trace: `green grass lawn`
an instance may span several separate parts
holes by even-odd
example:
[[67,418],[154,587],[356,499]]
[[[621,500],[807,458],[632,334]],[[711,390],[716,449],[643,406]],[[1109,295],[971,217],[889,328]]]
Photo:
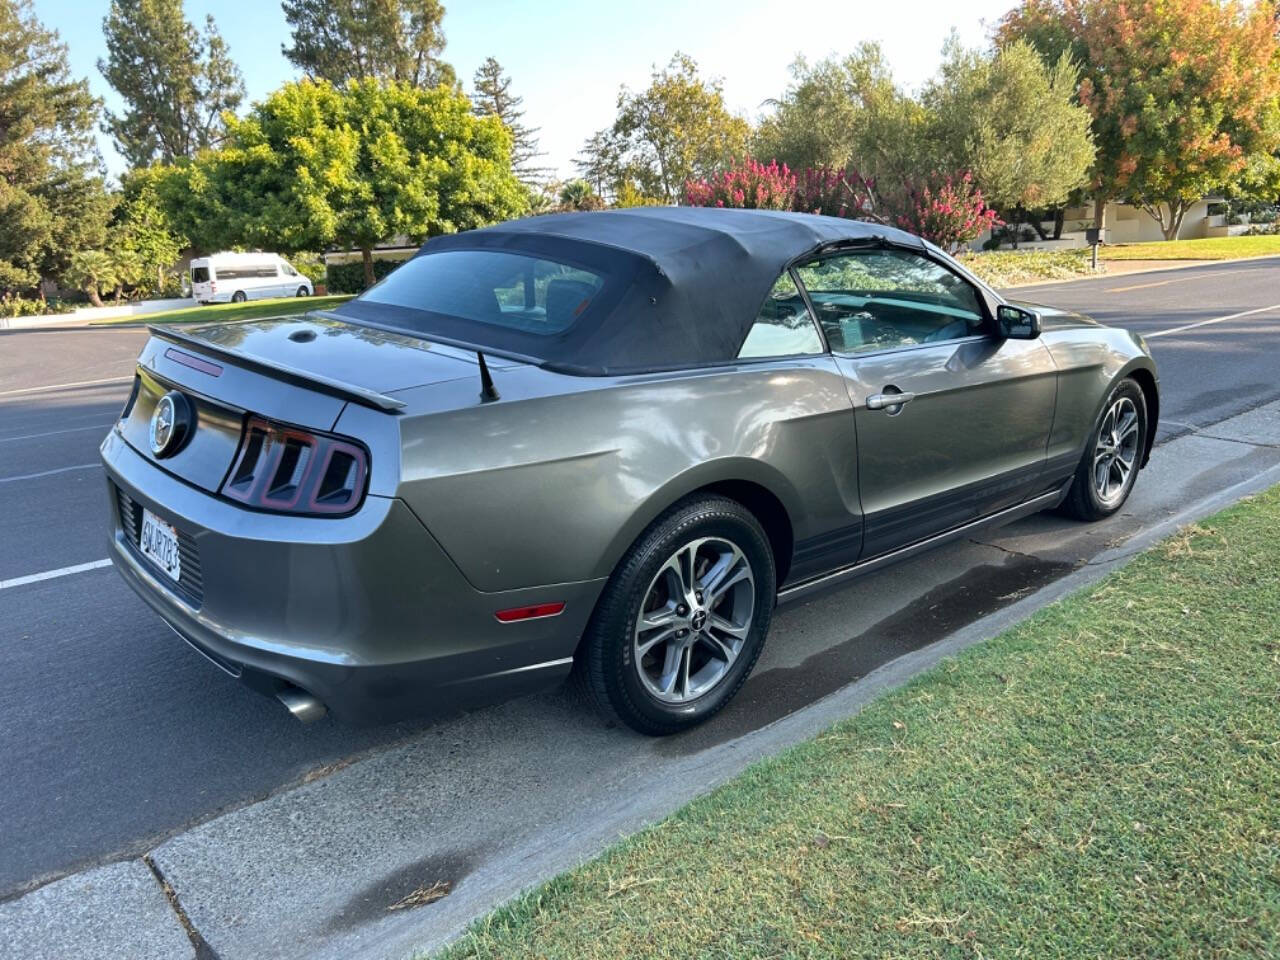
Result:
[[1109,245],[1100,246],[1099,256],[1105,260],[1180,260],[1193,259],[1218,260],[1268,255],[1280,255],[1280,235],[1261,235],[1198,239],[1162,242]]
[[761,764],[671,817],[479,921],[446,957],[664,958],[845,957],[1259,957],[1280,955],[1280,536],[1279,487],[1186,530],[1096,585],[1047,608],[1016,628],[932,670],[815,739]]
[[257,319],[269,317],[296,315],[312,310],[334,307],[350,299],[349,295],[296,298],[278,298],[234,303],[199,305],[167,311],[101,320],[92,325],[106,325],[124,323],[190,323]]

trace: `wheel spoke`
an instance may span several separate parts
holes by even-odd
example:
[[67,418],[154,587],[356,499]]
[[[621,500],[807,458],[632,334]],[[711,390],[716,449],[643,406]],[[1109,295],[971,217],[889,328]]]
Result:
[[677,634],[677,628],[674,624],[659,631],[653,635],[642,640],[637,639],[636,650],[636,657],[644,657],[656,644],[670,640]]
[[1123,485],[1126,482],[1132,466],[1121,457],[1117,456],[1113,462],[1117,472],[1119,485]]
[[702,576],[699,581],[699,587],[704,591],[714,596],[718,593],[722,583],[729,574],[741,555],[735,547],[722,553],[717,560]]
[[736,657],[736,652],[733,647],[717,636],[709,629],[698,635],[697,639],[707,644],[718,658],[724,661],[727,667]]
[[1136,434],[1138,430],[1138,420],[1136,411],[1128,414],[1122,422],[1118,430],[1118,441],[1122,444],[1131,436]]
[[743,639],[749,634],[750,628],[749,623],[744,625],[739,625],[732,622],[717,614],[713,613],[710,617],[709,622],[709,627],[728,634],[736,638]]
[[670,695],[675,691],[673,689],[679,674],[679,669],[683,659],[684,648],[676,644],[668,644],[665,653],[665,660],[663,669],[657,681],[657,687],[663,694]]

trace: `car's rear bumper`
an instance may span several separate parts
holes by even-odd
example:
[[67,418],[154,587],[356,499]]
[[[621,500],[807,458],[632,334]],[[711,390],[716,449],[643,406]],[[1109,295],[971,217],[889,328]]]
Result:
[[[357,514],[338,519],[285,516],[250,511],[190,486],[155,467],[112,431],[101,448],[109,483],[111,559],[128,584],[181,636],[220,666],[265,693],[276,693],[294,686],[314,695],[343,720],[374,721],[441,712],[516,695],[554,683],[570,670],[572,655],[604,581],[597,580],[492,593],[475,590],[406,505],[401,500],[369,496]],[[123,528],[119,493],[176,526],[200,574],[177,587],[139,551]],[[553,601],[565,602],[564,612],[554,617],[500,624],[495,611]]]

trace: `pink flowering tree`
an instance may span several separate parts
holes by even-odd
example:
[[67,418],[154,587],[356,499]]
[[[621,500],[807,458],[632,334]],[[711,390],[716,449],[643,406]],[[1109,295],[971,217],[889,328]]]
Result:
[[896,217],[896,226],[925,238],[948,252],[954,252],[977,237],[986,230],[1002,223],[995,210],[988,206],[981,192],[973,183],[972,175],[967,172],[959,176],[950,176],[910,188],[903,203],[904,211]]
[[754,209],[791,210],[796,190],[797,177],[785,164],[779,165],[775,160],[767,165],[747,157],[741,162],[706,179],[687,181],[685,185],[685,200],[688,205]]
[[804,169],[798,176],[795,200],[792,209],[799,211],[845,218],[881,220],[877,210],[874,179],[864,177],[857,171],[823,166]]

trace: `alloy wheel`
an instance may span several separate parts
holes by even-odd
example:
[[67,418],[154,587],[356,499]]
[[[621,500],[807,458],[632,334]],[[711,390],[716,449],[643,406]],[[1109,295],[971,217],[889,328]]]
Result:
[[683,703],[707,694],[725,679],[743,648],[752,628],[756,592],[754,571],[742,550],[730,541],[716,536],[689,541],[669,557],[649,584],[633,632],[634,665],[647,692],[664,703]]
[[1121,397],[1112,403],[1101,421],[1094,452],[1093,475],[1095,490],[1100,502],[1105,506],[1110,506],[1124,497],[1136,469],[1140,428],[1139,415],[1133,400],[1128,397]]

